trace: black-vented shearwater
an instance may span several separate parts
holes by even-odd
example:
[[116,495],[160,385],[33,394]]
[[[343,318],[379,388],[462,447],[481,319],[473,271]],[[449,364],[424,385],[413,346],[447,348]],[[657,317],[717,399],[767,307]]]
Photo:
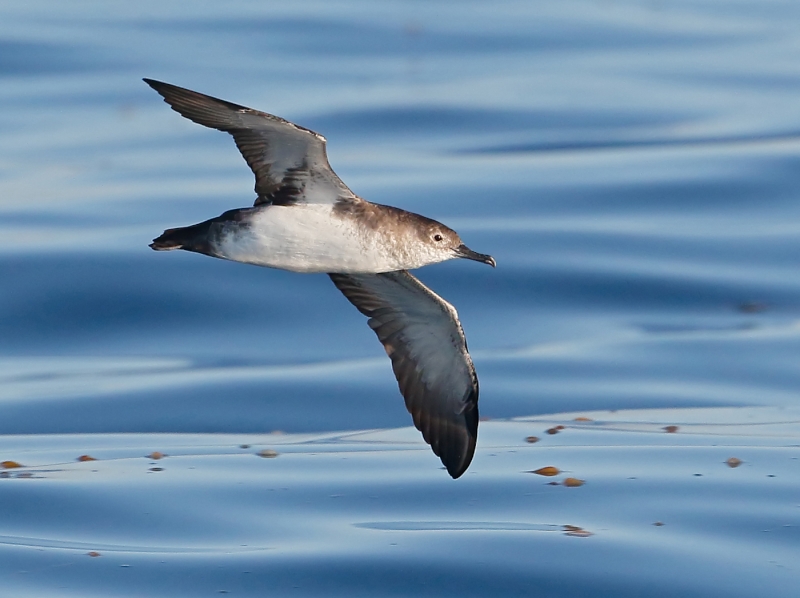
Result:
[[199,124],[230,133],[256,178],[255,190],[257,197],[253,207],[230,210],[217,217],[195,225],[167,230],[150,245],[157,251],[181,249],[224,259],[299,272],[327,273],[346,298],[366,316],[390,358],[403,397],[414,423],[454,479],[464,474],[474,455],[478,425],[478,381],[455,308],[411,275],[407,270],[455,258],[465,258],[496,266],[493,257],[469,250],[455,231],[434,220],[393,207],[371,203],[355,195],[332,170],[327,159],[325,137],[279,117],[151,79],[144,79],[177,113]]

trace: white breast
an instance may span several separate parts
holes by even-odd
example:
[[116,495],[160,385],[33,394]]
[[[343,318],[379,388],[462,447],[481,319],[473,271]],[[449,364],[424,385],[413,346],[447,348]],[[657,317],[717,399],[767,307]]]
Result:
[[331,204],[307,204],[296,206],[267,206],[255,211],[249,219],[242,223],[224,224],[216,249],[220,257],[235,261],[299,272],[375,273],[398,270],[415,266],[400,263],[391,250],[381,243],[381,236],[375,230],[358,228],[352,219],[343,219],[333,214]]

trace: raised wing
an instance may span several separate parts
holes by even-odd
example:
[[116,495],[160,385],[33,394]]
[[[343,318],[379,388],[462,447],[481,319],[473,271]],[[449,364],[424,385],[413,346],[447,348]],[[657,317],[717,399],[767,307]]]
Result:
[[255,204],[292,205],[298,203],[333,203],[340,199],[355,199],[354,195],[332,170],[327,159],[325,138],[314,132],[272,115],[162,82],[144,79],[179,114],[199,124],[230,133],[256,178],[255,190],[258,195]]
[[333,282],[351,303],[369,318],[369,325],[374,330],[390,358],[402,395],[415,424],[453,478],[458,478],[469,466],[476,446],[478,423],[478,381],[456,310],[407,271],[376,274],[329,274]]

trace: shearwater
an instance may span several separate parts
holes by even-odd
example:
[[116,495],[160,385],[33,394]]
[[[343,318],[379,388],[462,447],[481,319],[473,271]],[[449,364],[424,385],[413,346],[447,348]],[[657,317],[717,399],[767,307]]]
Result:
[[199,224],[167,230],[149,246],[158,251],[180,249],[239,262],[306,273],[327,273],[338,289],[365,316],[386,350],[406,404],[416,426],[454,479],[462,475],[470,464],[477,443],[479,383],[456,310],[406,270],[455,258],[465,258],[496,266],[493,257],[469,250],[455,231],[434,220],[393,207],[371,203],[355,195],[332,170],[327,159],[325,137],[276,116],[151,79],[143,79],[178,113],[196,123],[232,134],[240,152],[256,176],[254,207],[234,209]]

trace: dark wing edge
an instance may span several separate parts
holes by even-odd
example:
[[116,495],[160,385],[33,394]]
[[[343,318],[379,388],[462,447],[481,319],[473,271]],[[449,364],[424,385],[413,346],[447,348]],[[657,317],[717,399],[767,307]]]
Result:
[[[466,340],[454,308],[405,270],[379,274],[328,274],[334,284],[358,310],[369,318],[368,324],[375,332],[390,358],[399,387],[415,425],[454,479],[460,477],[470,465],[476,447],[479,418],[478,405],[479,388],[477,376],[467,349]],[[450,363],[445,358],[446,376],[425,370],[426,363],[451,355]],[[438,324],[446,330],[446,339],[428,333]]]
[[[172,109],[193,122],[231,134],[238,148],[256,178],[255,190],[258,196],[254,205],[268,204],[290,205],[296,201],[303,189],[303,182],[309,175],[321,183],[325,183],[344,197],[355,196],[331,169],[327,156],[326,141],[323,136],[313,131],[276,116],[194,91],[144,77],[143,81],[156,91]],[[286,156],[278,155],[285,150]]]

